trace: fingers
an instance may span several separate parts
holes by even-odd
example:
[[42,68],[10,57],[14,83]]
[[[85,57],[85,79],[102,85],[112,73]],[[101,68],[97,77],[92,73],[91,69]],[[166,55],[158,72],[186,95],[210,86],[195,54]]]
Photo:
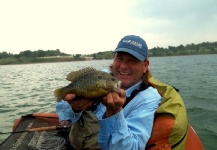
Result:
[[74,94],[67,94],[64,98],[65,101],[70,101],[76,97],[76,95]]
[[126,94],[125,90],[121,89],[120,90],[120,94],[119,92],[120,97],[126,99]]
[[70,94],[72,93],[68,94],[64,97],[64,100],[68,102],[71,106],[74,111],[79,112],[84,110],[93,105],[93,101],[88,99],[85,99],[75,100],[76,95],[74,94]]
[[114,93],[112,94],[115,105],[115,106],[122,107],[124,104],[126,100],[126,95],[125,90],[121,89],[119,94]]
[[110,116],[120,111],[122,108],[126,100],[126,95],[124,90],[122,89],[121,89],[119,94],[115,93],[117,92],[112,92],[107,95],[108,96],[103,97],[102,102],[106,107],[107,111],[107,116]]
[[89,107],[92,106],[94,101],[92,101],[88,99],[81,99],[83,100],[73,101],[67,101],[71,106],[73,109],[74,110],[78,112],[81,111],[85,110]]
[[120,95],[114,92],[108,94],[102,101],[103,103],[106,107],[106,117],[109,117],[121,111],[126,99],[124,95],[125,92],[121,91],[120,90]]
[[113,107],[113,108],[118,107],[122,107],[122,100],[119,95],[115,93],[112,93],[108,96],[107,103]]
[[71,123],[69,121],[65,120],[62,121],[58,124],[62,126],[67,125],[71,125]]

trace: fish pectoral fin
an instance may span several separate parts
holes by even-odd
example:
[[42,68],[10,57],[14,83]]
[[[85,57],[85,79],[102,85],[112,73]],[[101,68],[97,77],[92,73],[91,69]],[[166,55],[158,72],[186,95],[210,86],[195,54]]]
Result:
[[63,94],[62,90],[60,89],[56,89],[54,92],[54,96],[56,97],[58,102],[62,100]]

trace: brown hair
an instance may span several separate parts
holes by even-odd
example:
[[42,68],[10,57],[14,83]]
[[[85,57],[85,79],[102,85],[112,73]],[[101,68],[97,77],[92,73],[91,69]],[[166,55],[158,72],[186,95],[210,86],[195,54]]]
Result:
[[146,74],[145,72],[142,78],[142,81],[144,85],[148,86],[149,83],[148,80],[150,73],[149,67],[146,72]]

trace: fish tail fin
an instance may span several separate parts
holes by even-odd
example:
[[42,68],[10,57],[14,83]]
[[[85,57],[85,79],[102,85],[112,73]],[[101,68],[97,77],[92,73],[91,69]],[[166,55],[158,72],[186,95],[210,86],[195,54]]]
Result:
[[64,93],[62,89],[60,87],[58,90],[57,88],[54,92],[54,95],[57,99],[58,102],[61,101],[65,94]]

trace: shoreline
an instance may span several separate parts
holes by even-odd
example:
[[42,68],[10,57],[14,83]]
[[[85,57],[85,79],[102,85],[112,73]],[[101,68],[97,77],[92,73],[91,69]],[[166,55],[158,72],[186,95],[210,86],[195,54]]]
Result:
[[[9,65],[19,65],[32,64],[47,63],[55,63],[70,62],[74,62],[83,61],[87,61],[102,60],[110,60],[108,59],[93,59],[89,60],[91,59],[83,60],[65,60],[61,59],[59,62],[58,60],[52,61],[43,61],[33,62],[29,62],[17,63],[19,62],[4,64],[0,64],[0,66]],[[150,56],[147,58],[156,57],[172,57],[187,56],[202,55],[217,55],[217,54],[213,53],[215,54],[190,54],[176,55],[172,55],[156,56]]]

